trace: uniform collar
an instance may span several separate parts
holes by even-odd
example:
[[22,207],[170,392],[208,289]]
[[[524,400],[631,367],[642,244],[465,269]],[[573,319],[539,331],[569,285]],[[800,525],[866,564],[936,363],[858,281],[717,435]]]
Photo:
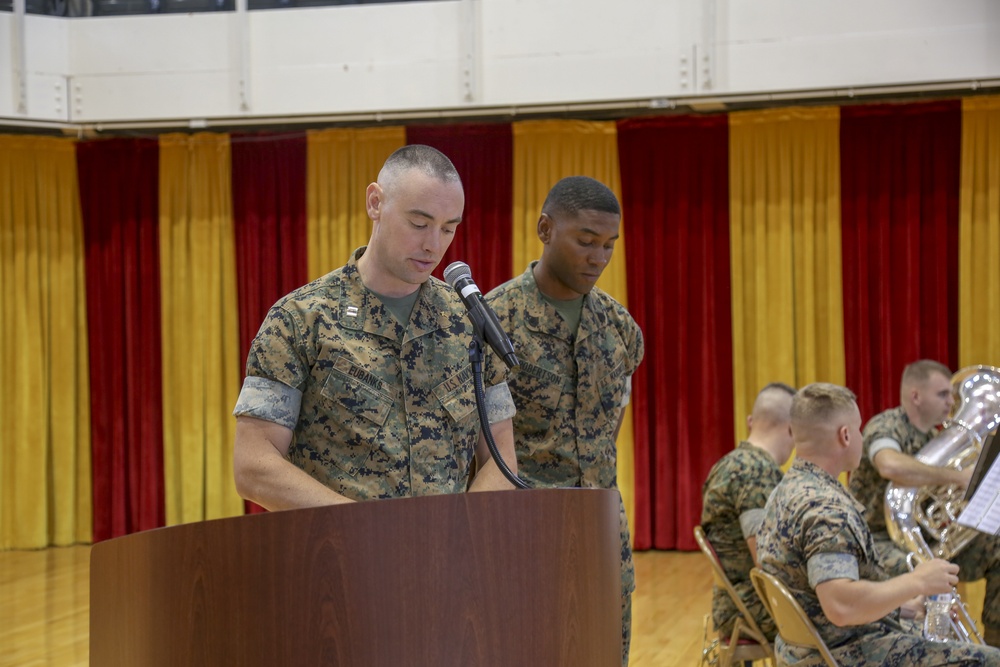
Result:
[[864,505],[860,503],[838,479],[819,466],[811,462],[801,458],[796,458],[790,470],[795,470],[801,473],[811,475],[820,479],[828,486],[835,488],[842,495],[862,514],[865,510]]
[[526,308],[525,326],[530,330],[555,336],[563,340],[580,342],[586,338],[600,326],[599,306],[592,297],[592,293],[584,294],[579,327],[575,335],[553,305],[544,299],[537,285],[533,271],[538,261],[531,262],[524,273],[520,288],[524,296]]
[[432,277],[418,288],[420,293],[415,303],[407,326],[400,325],[376,295],[363,284],[358,270],[357,261],[367,249],[363,246],[352,253],[342,272],[340,303],[340,322],[343,327],[399,340],[401,336],[404,343],[424,335],[452,326],[455,312],[454,303],[449,302],[447,291],[441,289],[440,281]]

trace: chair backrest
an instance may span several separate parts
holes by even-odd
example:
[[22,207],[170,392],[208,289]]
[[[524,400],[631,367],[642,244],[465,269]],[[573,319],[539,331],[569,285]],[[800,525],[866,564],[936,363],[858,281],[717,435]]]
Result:
[[788,644],[815,649],[819,652],[829,667],[839,667],[811,620],[791,593],[778,578],[755,567],[751,571],[751,580],[758,595],[771,615],[782,639]]
[[696,525],[693,530],[695,539],[701,550],[708,558],[711,564],[716,586],[724,590],[733,601],[751,633],[763,639],[764,635],[753,616],[749,611],[742,599],[723,570],[721,563],[715,550],[705,534],[703,529],[700,525]]

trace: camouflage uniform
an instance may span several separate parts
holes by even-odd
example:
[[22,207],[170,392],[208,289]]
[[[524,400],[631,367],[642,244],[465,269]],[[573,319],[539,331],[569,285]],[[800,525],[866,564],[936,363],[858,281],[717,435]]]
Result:
[[[746,541],[748,537],[755,536],[763,516],[763,509],[771,492],[782,479],[781,469],[768,452],[747,442],[741,442],[736,449],[728,453],[713,466],[703,486],[703,507],[701,525],[716,552],[725,573],[756,622],[768,639],[773,640],[776,630],[773,622],[754,590],[749,575],[754,562]],[[726,591],[718,587],[713,587],[712,609],[715,626],[726,638],[730,635],[739,612]]]
[[[813,622],[833,656],[842,667],[858,667],[870,665],[981,665],[1000,666],[1000,650],[979,645],[956,643],[939,644],[924,640],[920,635],[908,631],[900,624],[898,609],[876,622],[837,628],[824,614],[814,587],[832,579],[884,581],[890,577],[882,566],[863,514],[864,509],[835,478],[811,462],[799,458],[775,490],[765,507],[765,516],[758,535],[758,557],[764,570],[776,576],[785,584]],[[776,649],[781,659],[792,665],[824,665],[816,650],[789,646],[778,636]]]
[[[457,296],[445,283],[432,278],[422,285],[407,326],[400,325],[376,296],[363,285],[356,267],[364,247],[355,252],[347,265],[283,297],[270,310],[252,344],[247,363],[247,377],[234,413],[270,421],[294,430],[289,452],[290,461],[335,491],[356,500],[464,492],[480,431],[467,346],[473,329]],[[497,365],[486,360],[484,370],[491,424],[513,416],[513,405]]]
[[[578,330],[574,333],[554,307],[543,299],[533,278],[534,261],[522,275],[491,291],[487,297],[515,346],[520,363],[508,380],[517,410],[513,423],[517,448],[519,476],[537,487],[560,487],[617,488],[615,432],[630,393],[630,379],[643,357],[642,333],[625,308],[596,286],[585,296]],[[623,632],[623,664],[627,664],[631,621],[631,594],[634,590],[634,569],[625,509],[620,503],[620,519]]]
[[[937,433],[936,429],[926,432],[919,431],[907,416],[903,407],[897,407],[876,415],[864,427],[864,455],[857,471],[851,475],[850,488],[852,493],[864,506],[867,521],[883,563],[890,574],[897,575],[908,571],[905,552],[892,541],[886,529],[884,499],[889,481],[880,476],[872,461],[875,454],[883,449],[890,448],[914,457]],[[974,581],[985,577],[987,581],[983,615],[984,624],[991,629],[1000,629],[1000,537],[983,534],[976,537],[965,549],[951,560],[960,566],[959,576],[962,581]],[[897,447],[885,441],[893,441]]]

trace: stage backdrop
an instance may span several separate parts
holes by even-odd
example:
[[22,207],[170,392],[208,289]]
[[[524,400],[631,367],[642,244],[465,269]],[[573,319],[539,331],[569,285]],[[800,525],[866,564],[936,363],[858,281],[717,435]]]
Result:
[[858,393],[864,418],[897,403],[900,370],[909,361],[931,356],[952,366],[1000,363],[1000,97],[935,102],[779,109],[716,115],[647,117],[611,122],[561,120],[229,134],[198,133],[79,141],[50,137],[0,136],[0,407],[0,548],[34,548],[100,540],[155,527],[259,510],[238,499],[232,481],[233,407],[241,385],[247,348],[269,306],[286,292],[343,264],[370,234],[363,193],[387,155],[407,142],[435,145],[452,157],[464,179],[467,198],[464,222],[437,274],[453,259],[468,262],[485,290],[519,274],[541,252],[534,228],[550,185],[566,175],[586,174],[604,181],[623,201],[622,237],[599,285],[629,308],[645,333],[647,355],[633,380],[634,394],[619,441],[619,479],[638,549],[694,549],[691,529],[701,514],[700,486],[711,465],[745,436],[745,417],[759,388],[770,381],[844,383]]

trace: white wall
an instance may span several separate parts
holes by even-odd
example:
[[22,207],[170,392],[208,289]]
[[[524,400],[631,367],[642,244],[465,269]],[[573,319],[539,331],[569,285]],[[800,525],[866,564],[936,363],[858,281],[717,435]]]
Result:
[[227,13],[67,19],[23,16],[24,67],[27,93],[22,112],[18,106],[18,16],[0,13],[0,123],[33,120],[88,124],[314,116],[373,118],[377,115],[474,115],[488,109],[525,110],[534,105],[604,104],[645,106],[682,104],[695,98],[781,93],[807,95],[807,91],[958,82],[955,87],[1000,85],[1000,3],[995,0],[444,0],[427,2]]

